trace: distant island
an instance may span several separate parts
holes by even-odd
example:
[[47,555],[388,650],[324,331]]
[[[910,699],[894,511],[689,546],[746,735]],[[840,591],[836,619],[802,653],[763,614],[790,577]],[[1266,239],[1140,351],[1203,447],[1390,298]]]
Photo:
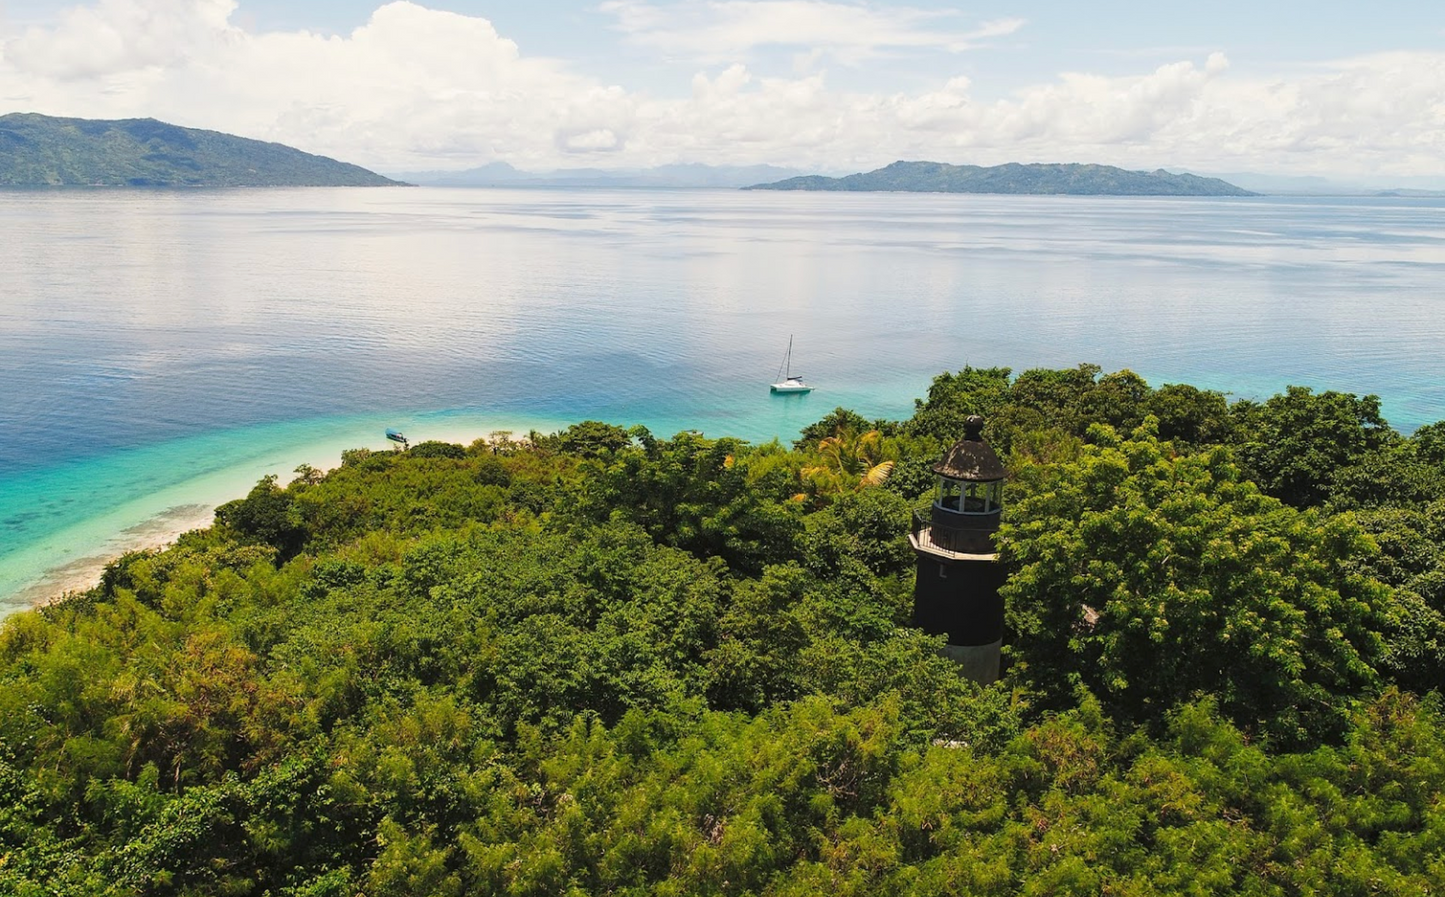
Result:
[[750,186],[743,189],[774,190],[885,192],[926,192],[998,194],[1170,196],[1250,196],[1257,195],[1220,179],[1186,174],[1174,174],[1161,169],[1152,172],[1132,171],[1110,166],[1087,164],[1007,164],[989,167],[928,162],[899,161],[874,171],[840,177],[806,176]]
[[393,186],[401,183],[360,167],[282,145],[205,130],[186,128],[151,119],[93,120],[18,113],[0,116],[0,188],[61,187],[218,187]]

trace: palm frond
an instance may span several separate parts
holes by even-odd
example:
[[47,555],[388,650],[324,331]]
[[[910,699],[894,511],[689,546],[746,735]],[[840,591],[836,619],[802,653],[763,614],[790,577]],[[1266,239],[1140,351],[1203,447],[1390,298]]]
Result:
[[870,468],[863,476],[860,481],[860,487],[869,487],[881,485],[889,478],[896,462],[890,460],[882,462]]

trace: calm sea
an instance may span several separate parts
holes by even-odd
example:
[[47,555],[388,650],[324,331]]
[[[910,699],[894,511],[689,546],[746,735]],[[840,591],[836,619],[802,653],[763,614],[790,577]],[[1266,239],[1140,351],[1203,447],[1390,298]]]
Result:
[[[381,189],[196,192],[0,192],[0,613],[85,574],[107,555],[204,520],[214,503],[240,494],[263,473],[286,474],[299,463],[334,464],[343,446],[385,447],[384,427],[402,426],[411,438],[469,439],[497,429],[549,428],[587,418],[761,439],[788,437],[838,404],[872,415],[905,416],[936,372],[971,365],[1129,367],[1156,383],[1185,381],[1255,398],[1295,383],[1382,395],[1390,420],[1404,430],[1445,417],[1445,201],[1418,199],[1174,199],[629,191]],[[790,334],[795,336],[794,368],[819,387],[805,398],[768,395]]]

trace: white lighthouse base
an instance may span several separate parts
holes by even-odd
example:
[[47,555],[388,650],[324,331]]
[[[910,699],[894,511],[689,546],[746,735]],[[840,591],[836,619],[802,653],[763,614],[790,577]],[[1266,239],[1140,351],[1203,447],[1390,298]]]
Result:
[[944,655],[958,664],[962,675],[982,685],[987,685],[997,681],[1000,675],[1002,639],[989,644],[978,646],[961,646],[948,644],[943,647]]

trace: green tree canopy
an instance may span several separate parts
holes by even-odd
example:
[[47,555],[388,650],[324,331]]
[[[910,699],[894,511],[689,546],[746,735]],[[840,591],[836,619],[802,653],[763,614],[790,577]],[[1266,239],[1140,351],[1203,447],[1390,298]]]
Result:
[[[1298,390],[1257,405],[1088,365],[1060,371],[973,370],[940,376],[910,422],[871,421],[841,408],[807,429],[795,447],[585,422],[558,434],[419,445],[408,452],[348,450],[330,473],[303,467],[287,487],[270,477],[167,550],[132,552],[111,564],[97,588],[0,622],[0,894],[33,897],[461,895],[966,895],[1437,894],[1445,889],[1445,729],[1440,714],[1445,655],[1445,423],[1394,435],[1368,399]],[[931,468],[980,411],[1010,470],[1000,548],[1011,567],[1006,677],[986,689],[960,677],[938,637],[912,627],[911,518],[937,480]],[[866,475],[895,461],[885,482]]]
[[1016,570],[1005,588],[1019,674],[1031,687],[1059,703],[1073,686],[1087,687],[1128,720],[1156,719],[1174,703],[1195,694],[1213,694],[1234,721],[1289,745],[1339,733],[1356,696],[1376,682],[1382,647],[1378,633],[1392,608],[1389,590],[1355,571],[1356,561],[1374,549],[1362,530],[1348,519],[1325,519],[1295,511],[1260,493],[1222,449],[1182,456],[1154,436],[1152,420],[1126,440],[1098,427],[1079,461],[1055,466],[1031,496],[1013,505],[999,537],[1003,556]]
[[1328,391],[1316,394],[1307,387],[1289,386],[1286,392],[1262,403],[1238,402],[1232,409],[1239,432],[1239,462],[1245,474],[1269,494],[1297,508],[1318,506],[1330,498],[1330,485],[1339,472],[1379,449],[1396,435],[1380,414],[1379,398]]

